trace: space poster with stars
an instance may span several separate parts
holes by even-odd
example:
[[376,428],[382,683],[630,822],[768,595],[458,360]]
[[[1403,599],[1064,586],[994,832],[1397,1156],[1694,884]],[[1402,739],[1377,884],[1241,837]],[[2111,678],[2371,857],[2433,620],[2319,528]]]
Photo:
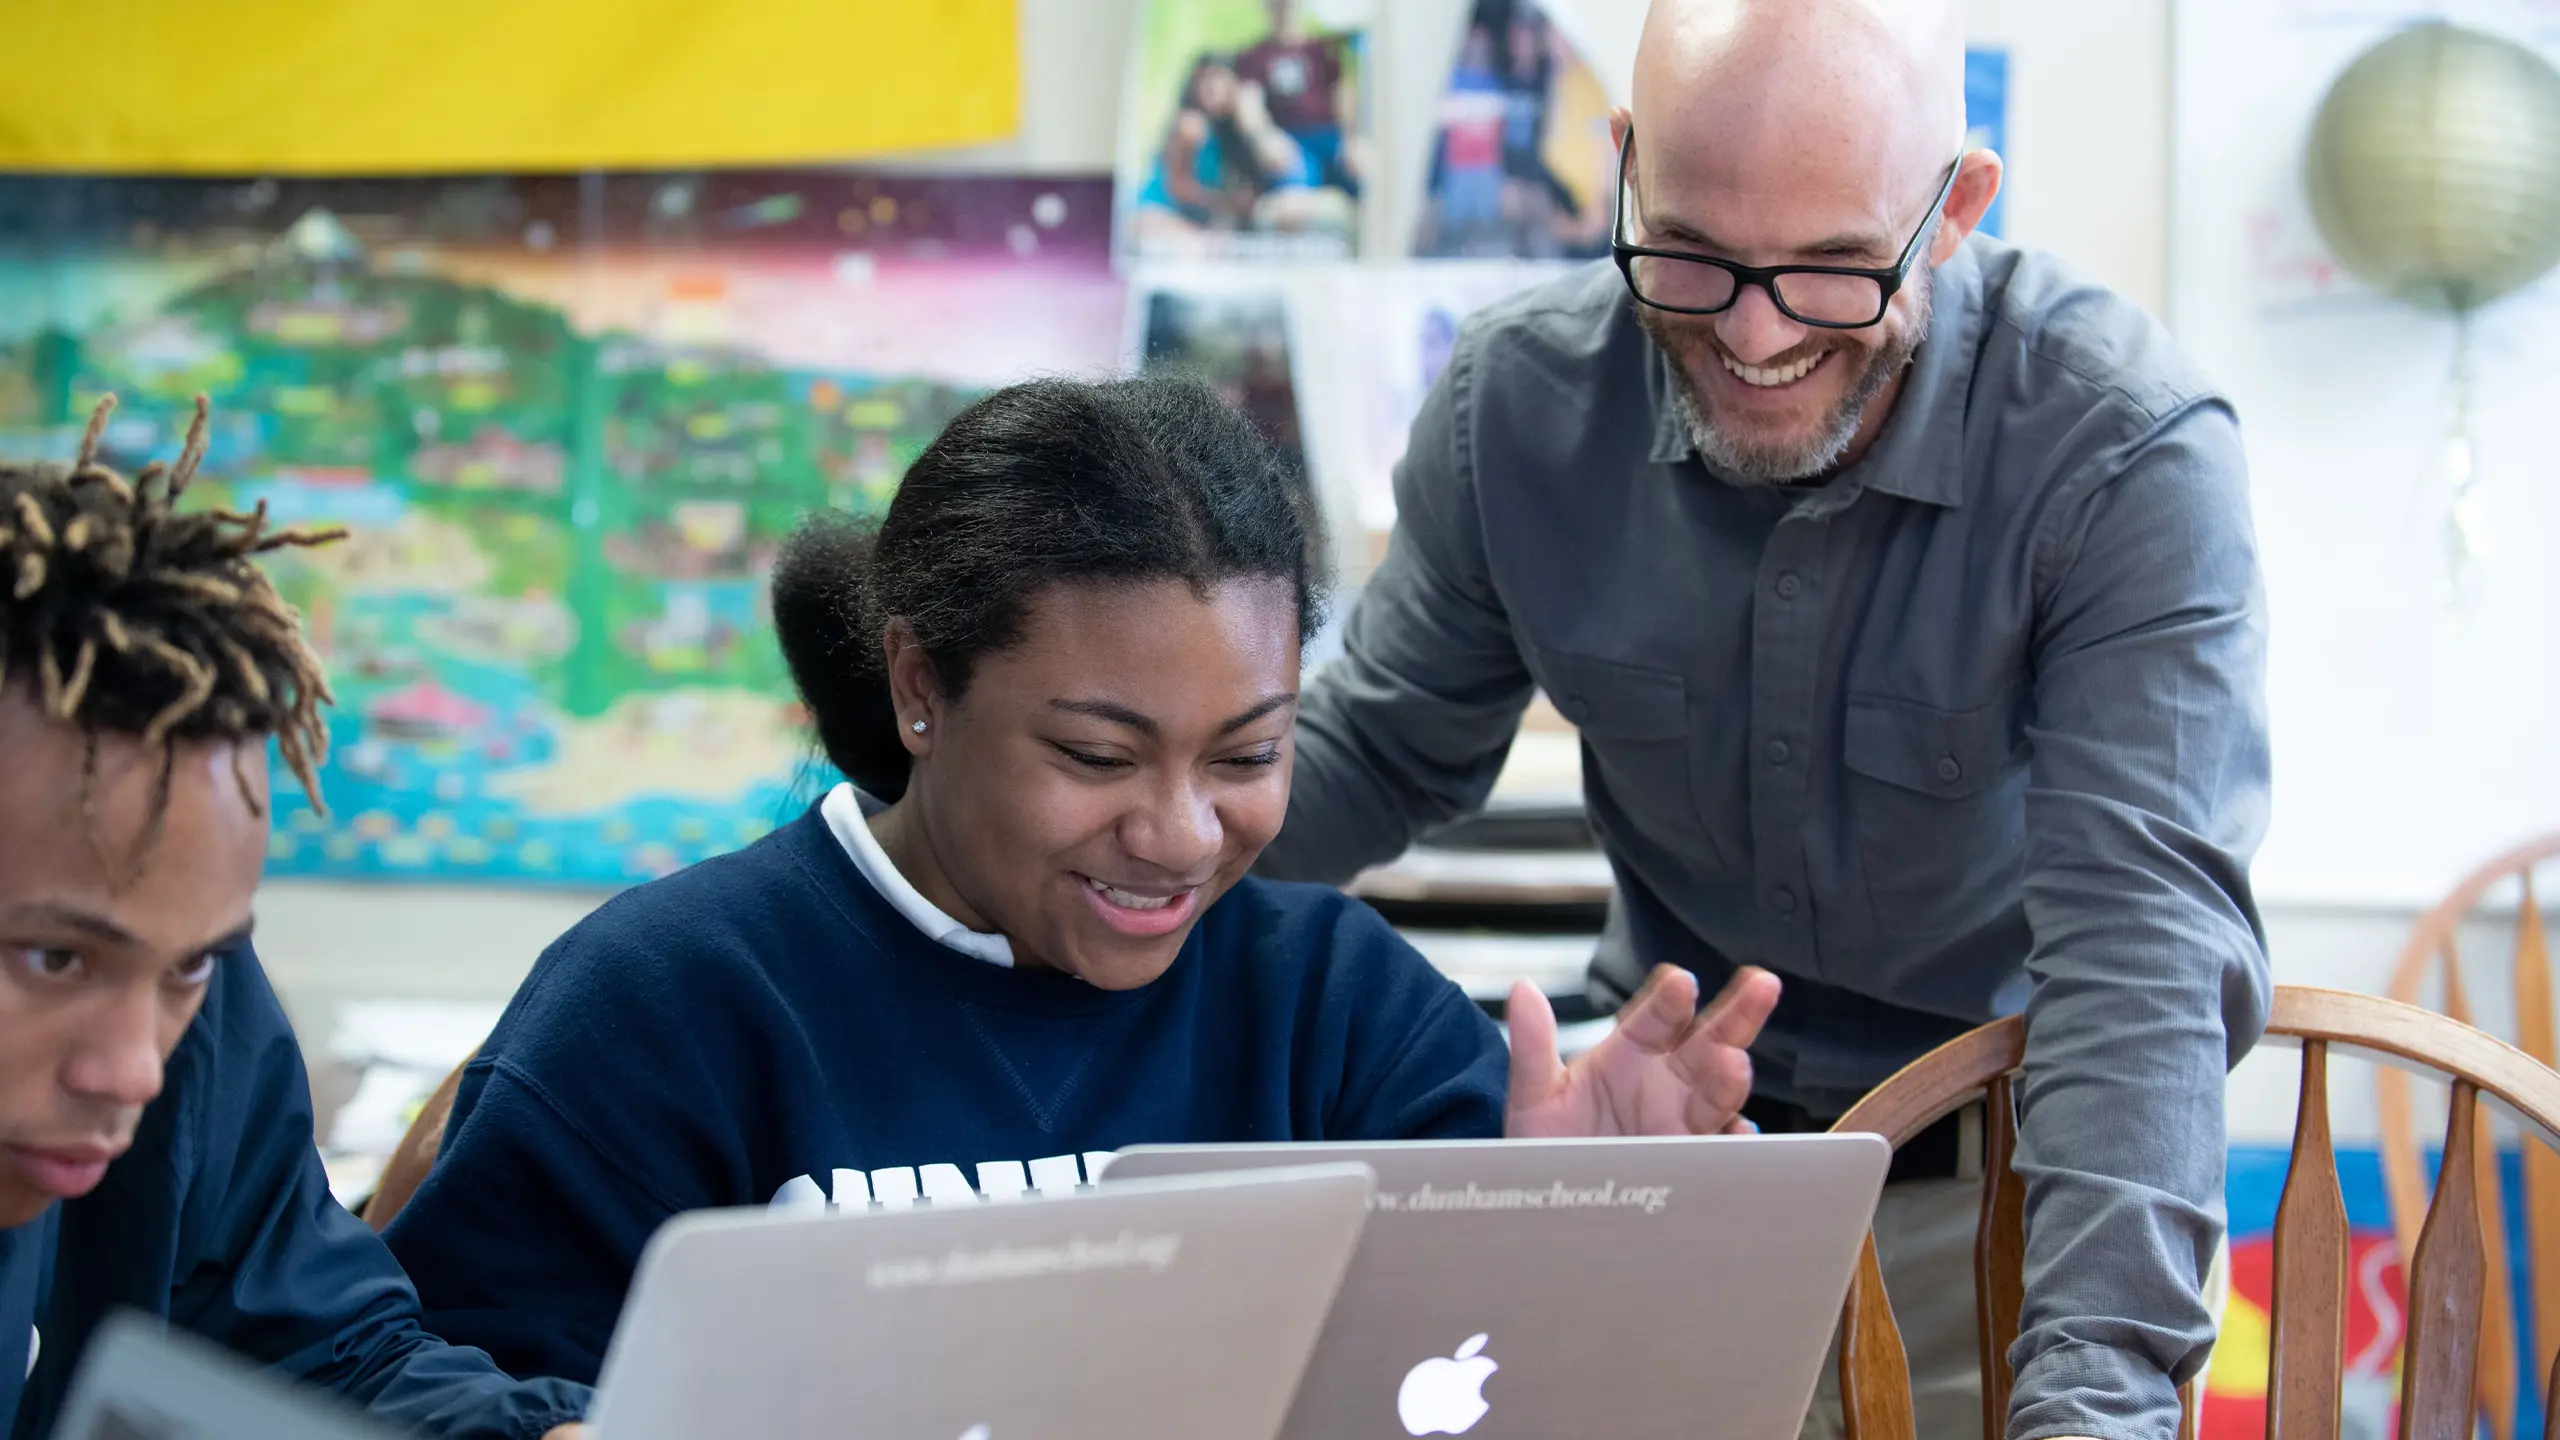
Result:
[[274,521],[348,524],[348,542],[279,557],[272,572],[327,662],[337,695],[323,811],[281,786],[269,864],[273,875],[621,885],[741,846],[794,816],[833,775],[815,761],[768,619],[766,578],[782,538],[813,507],[879,511],[914,457],[959,409],[996,386],[1035,374],[1106,374],[1116,364],[1125,294],[1110,270],[1111,202],[1107,181],[726,171],[720,173],[321,181],[0,178],[0,455],[67,460],[97,396],[118,396],[106,458],[127,471],[175,454],[196,393],[212,398],[212,444],[193,503],[266,508]]

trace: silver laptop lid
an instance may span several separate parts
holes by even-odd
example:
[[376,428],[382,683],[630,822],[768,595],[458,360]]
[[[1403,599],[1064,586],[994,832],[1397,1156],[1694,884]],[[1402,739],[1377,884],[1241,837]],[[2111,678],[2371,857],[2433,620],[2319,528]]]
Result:
[[1354,1159],[1378,1174],[1374,1212],[1283,1434],[1294,1440],[1360,1440],[1450,1433],[1476,1440],[1549,1440],[1556,1435],[1605,1433],[1617,1440],[1793,1440],[1808,1406],[1890,1155],[1876,1135],[1798,1136],[1218,1147],[1132,1147],[1109,1162],[1104,1192],[1123,1180]]
[[129,1311],[112,1316],[93,1333],[53,1433],[54,1440],[391,1440],[392,1433],[324,1395],[295,1387],[206,1341]]
[[707,1435],[860,1436],[867,1440],[1270,1440],[1277,1432],[1366,1218],[1372,1176],[1356,1163],[1174,1180],[1051,1198],[813,1216],[719,1211],[672,1220],[648,1246],[603,1366],[594,1418],[600,1440],[698,1440]]

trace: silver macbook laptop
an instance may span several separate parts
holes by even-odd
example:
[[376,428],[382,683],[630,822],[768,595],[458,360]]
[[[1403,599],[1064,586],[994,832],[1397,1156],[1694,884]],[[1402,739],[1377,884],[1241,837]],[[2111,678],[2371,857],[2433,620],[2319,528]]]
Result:
[[1373,1214],[1283,1432],[1291,1440],[1359,1440],[1443,1434],[1478,1440],[1549,1440],[1558,1435],[1607,1434],[1615,1440],[1794,1440],[1806,1411],[1888,1163],[1889,1147],[1876,1135],[1129,1148],[1108,1163],[1103,1193],[1128,1180],[1342,1160],[1366,1163],[1378,1176]]
[[856,1437],[875,1440],[1267,1440],[1276,1435],[1366,1219],[1372,1177],[1355,1162],[1247,1174],[1176,1179],[1043,1199],[808,1216],[716,1211],[672,1220],[649,1244],[603,1365],[593,1419],[599,1440],[702,1440],[702,1436]]
[[54,1440],[391,1440],[392,1433],[326,1396],[297,1388],[206,1341],[168,1328],[160,1322],[127,1312],[109,1318],[92,1336],[53,1432]]

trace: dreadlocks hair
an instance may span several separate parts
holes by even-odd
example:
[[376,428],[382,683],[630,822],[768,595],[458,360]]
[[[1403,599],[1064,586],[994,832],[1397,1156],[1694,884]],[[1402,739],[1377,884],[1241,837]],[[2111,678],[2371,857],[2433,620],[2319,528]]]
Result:
[[[253,513],[176,509],[207,450],[208,403],[201,395],[175,465],[151,463],[129,480],[98,461],[99,444],[116,402],[111,394],[97,404],[71,466],[0,464],[0,681],[28,684],[47,718],[80,726],[89,737],[81,798],[89,813],[99,734],[130,735],[161,752],[161,769],[140,858],[147,859],[160,831],[178,742],[199,739],[261,740],[270,735],[315,807],[323,807],[315,769],[327,758],[328,732],[320,707],[332,700],[320,660],[303,638],[299,615],[277,592],[254,557],[343,538],[344,528],[268,529],[264,500]],[[253,813],[264,813],[239,759],[234,757],[234,778]]]

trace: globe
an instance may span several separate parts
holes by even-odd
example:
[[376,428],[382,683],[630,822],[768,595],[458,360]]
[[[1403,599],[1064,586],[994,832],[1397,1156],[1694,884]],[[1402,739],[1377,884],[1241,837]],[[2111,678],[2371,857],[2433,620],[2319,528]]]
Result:
[[2536,52],[2501,37],[2440,21],[2400,30],[2357,58],[2330,88],[2314,122],[2306,159],[2306,181],[2313,214],[2330,248],[2349,271],[2377,288],[2414,302],[2467,312],[2539,279],[2560,261],[2560,73]]

